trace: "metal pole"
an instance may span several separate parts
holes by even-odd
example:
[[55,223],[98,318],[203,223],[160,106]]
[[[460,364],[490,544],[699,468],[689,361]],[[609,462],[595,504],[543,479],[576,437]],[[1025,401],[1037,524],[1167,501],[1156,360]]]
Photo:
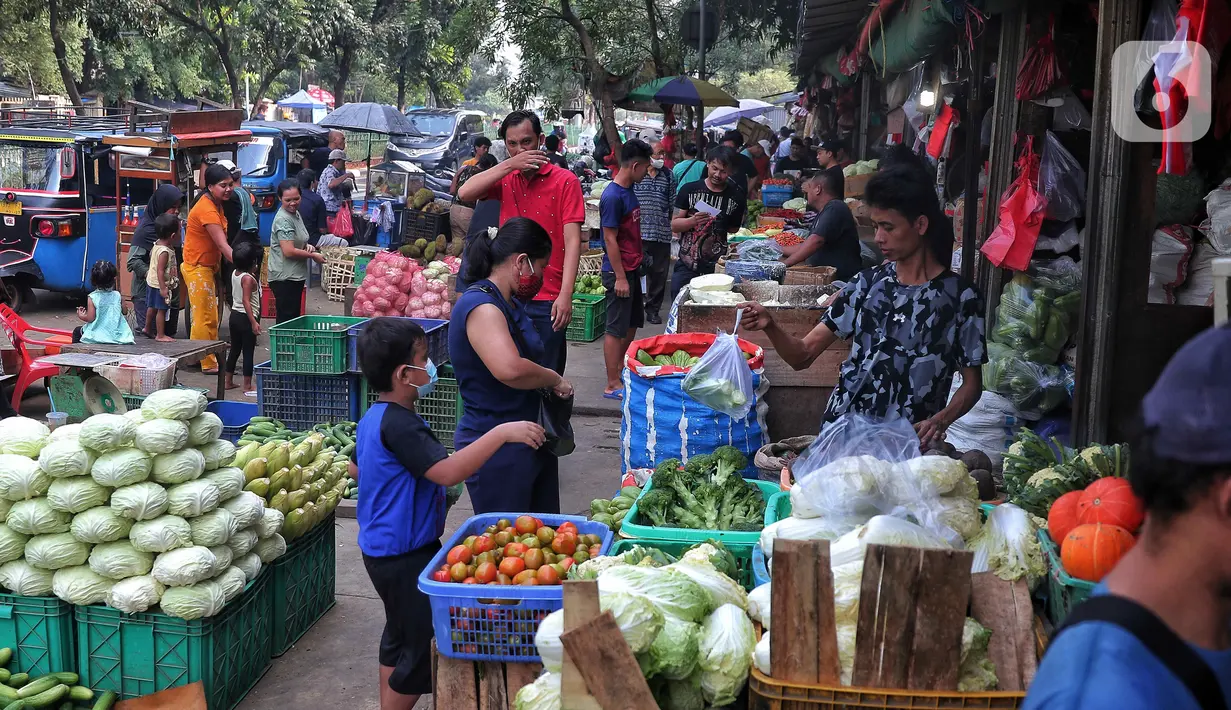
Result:
[[962,245],[961,276],[968,281],[973,280],[978,232],[980,226],[979,213],[980,196],[978,190],[978,179],[982,166],[980,143],[980,129],[983,106],[981,85],[985,58],[986,32],[979,36],[972,59],[967,96],[967,107],[964,121],[966,125],[966,169],[963,204],[963,232],[960,236]]
[[706,23],[706,4],[705,0],[699,0],[699,78],[704,81],[705,77],[706,33],[705,35]]

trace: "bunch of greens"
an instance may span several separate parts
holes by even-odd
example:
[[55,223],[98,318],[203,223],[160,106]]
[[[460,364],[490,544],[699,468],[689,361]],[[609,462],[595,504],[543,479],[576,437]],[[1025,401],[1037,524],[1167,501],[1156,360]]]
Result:
[[763,526],[765,502],[758,488],[743,479],[741,473],[747,465],[747,457],[732,446],[721,446],[712,453],[691,457],[685,466],[677,458],[661,462],[652,477],[652,486],[638,502],[638,511],[655,526],[713,530],[759,531]]

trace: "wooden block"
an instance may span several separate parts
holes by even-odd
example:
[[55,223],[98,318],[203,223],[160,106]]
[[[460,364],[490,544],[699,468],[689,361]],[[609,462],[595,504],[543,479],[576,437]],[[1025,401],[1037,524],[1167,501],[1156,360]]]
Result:
[[833,577],[830,565],[829,540],[804,541],[784,539],[782,549],[775,542],[771,607],[779,610],[781,616],[775,615],[775,624],[792,632],[771,635],[771,662],[776,678],[785,682],[808,684],[836,684],[839,680],[839,664],[834,613]]
[[438,653],[434,653],[435,661],[435,676],[433,686],[433,696],[436,710],[476,710],[479,706],[479,698],[476,683],[474,662],[442,656]]
[[506,694],[505,671],[503,662],[484,661],[473,664],[477,667],[479,683],[479,710],[509,710],[512,706],[512,696]]
[[[564,617],[565,632],[579,628],[600,615],[597,582],[592,580],[566,580],[563,585]],[[587,690],[586,681],[566,649],[563,661],[561,685],[562,710],[597,710],[600,706]]]
[[956,690],[961,633],[970,592],[969,570],[973,554],[969,552],[869,545],[865,554],[852,684],[856,686],[904,689]]
[[623,638],[618,625],[610,612],[605,612],[595,618],[562,634],[561,639],[567,655],[573,659],[577,670],[583,678],[587,689],[602,710],[642,710],[655,708],[657,705],[633,653]]
[[207,706],[202,682],[198,681],[187,685],[170,688],[140,697],[118,702],[115,706],[116,710],[206,710]]
[[1037,666],[1036,646],[1034,638],[1034,616],[1028,587],[1024,580],[1010,582],[1000,579],[990,572],[972,574],[972,617],[992,632],[988,648],[988,656],[996,666],[999,691],[1021,691],[1027,688]]
[[543,668],[541,664],[535,663],[516,663],[510,662],[505,664],[505,679],[507,696],[510,701],[510,706],[517,693],[522,687],[532,684],[542,672]]

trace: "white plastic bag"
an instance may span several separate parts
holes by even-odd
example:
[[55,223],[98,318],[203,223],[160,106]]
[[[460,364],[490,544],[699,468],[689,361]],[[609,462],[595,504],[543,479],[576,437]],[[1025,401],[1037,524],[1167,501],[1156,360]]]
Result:
[[747,416],[754,398],[751,370],[743,355],[735,335],[719,332],[713,343],[706,351],[684,379],[681,389],[693,399],[719,412],[738,420]]
[[869,517],[879,512],[890,512],[894,506],[883,496],[877,484],[889,476],[893,465],[920,455],[918,436],[909,422],[903,419],[883,420],[851,412],[826,425],[814,443],[789,467],[799,483],[803,494],[820,516],[840,518]]
[[1086,182],[1086,173],[1080,163],[1068,152],[1051,131],[1047,131],[1040,161],[1039,174],[1039,192],[1047,199],[1046,218],[1062,222],[1073,220],[1084,214]]

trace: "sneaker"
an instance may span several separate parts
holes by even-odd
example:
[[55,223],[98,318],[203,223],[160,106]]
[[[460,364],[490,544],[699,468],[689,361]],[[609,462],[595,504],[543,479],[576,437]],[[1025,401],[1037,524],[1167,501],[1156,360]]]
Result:
[[654,312],[645,314],[645,319],[648,323],[656,325],[662,324],[661,316],[658,313]]

